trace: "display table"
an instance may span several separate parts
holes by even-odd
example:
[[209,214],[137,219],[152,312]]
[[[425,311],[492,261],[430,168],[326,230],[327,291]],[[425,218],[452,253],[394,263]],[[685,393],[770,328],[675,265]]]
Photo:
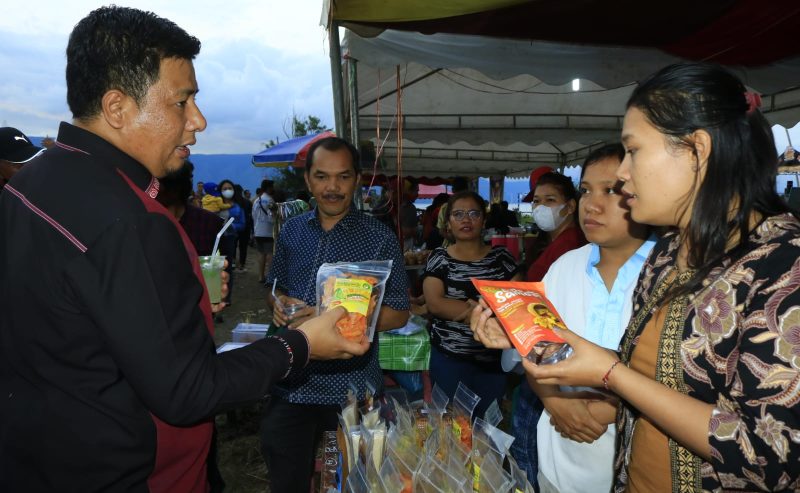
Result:
[[382,369],[398,371],[419,371],[428,370],[430,357],[430,340],[427,330],[423,329],[421,331],[411,335],[399,335],[383,332],[379,332],[379,362]]

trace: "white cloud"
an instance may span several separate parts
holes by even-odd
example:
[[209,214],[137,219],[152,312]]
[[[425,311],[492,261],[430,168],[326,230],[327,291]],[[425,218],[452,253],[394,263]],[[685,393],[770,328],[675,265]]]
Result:
[[[200,88],[199,103],[208,120],[208,129],[198,137],[195,153],[246,153],[258,151],[264,142],[275,137],[284,138],[285,120],[294,112],[301,116],[312,114],[320,117],[326,125],[333,127],[333,114],[326,32],[318,25],[321,8],[320,0],[270,1],[179,1],[167,2],[139,0],[124,5],[152,11],[173,21],[201,40],[202,50],[195,63]],[[80,0],[68,2],[49,0],[30,3],[18,11],[7,9],[0,18],[0,74],[0,125],[17,127],[30,135],[55,135],[59,120],[69,120],[64,79],[65,51],[68,36],[75,23],[98,5],[96,1]]]

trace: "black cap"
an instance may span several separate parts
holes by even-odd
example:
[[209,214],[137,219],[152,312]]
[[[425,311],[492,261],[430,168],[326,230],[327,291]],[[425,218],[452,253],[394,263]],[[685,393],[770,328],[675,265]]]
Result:
[[13,163],[18,164],[26,163],[45,150],[44,149],[33,145],[25,134],[15,128],[9,127],[2,127],[0,130],[0,159]]

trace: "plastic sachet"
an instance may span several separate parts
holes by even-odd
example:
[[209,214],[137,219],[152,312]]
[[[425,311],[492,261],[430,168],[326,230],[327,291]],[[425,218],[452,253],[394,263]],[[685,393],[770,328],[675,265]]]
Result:
[[326,263],[321,265],[317,273],[316,294],[318,314],[341,305],[347,309],[347,315],[338,321],[336,325],[340,332],[345,338],[359,342],[365,338],[372,342],[381,304],[384,296],[386,282],[391,272],[393,260],[381,261]]
[[554,332],[553,328],[567,329],[557,311],[546,297],[544,284],[539,282],[520,282],[471,279],[474,285],[498,319],[512,343],[521,355],[538,364],[552,364],[567,358],[572,352],[572,348],[559,336]]

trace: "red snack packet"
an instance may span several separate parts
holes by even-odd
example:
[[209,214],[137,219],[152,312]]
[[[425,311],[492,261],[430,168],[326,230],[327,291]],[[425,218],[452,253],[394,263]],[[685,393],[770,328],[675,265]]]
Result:
[[571,347],[551,329],[556,328],[567,329],[560,316],[545,295],[544,283],[538,282],[518,282],[471,279],[476,288],[498,319],[515,348],[525,357],[539,364],[551,364],[562,360],[571,354]]

